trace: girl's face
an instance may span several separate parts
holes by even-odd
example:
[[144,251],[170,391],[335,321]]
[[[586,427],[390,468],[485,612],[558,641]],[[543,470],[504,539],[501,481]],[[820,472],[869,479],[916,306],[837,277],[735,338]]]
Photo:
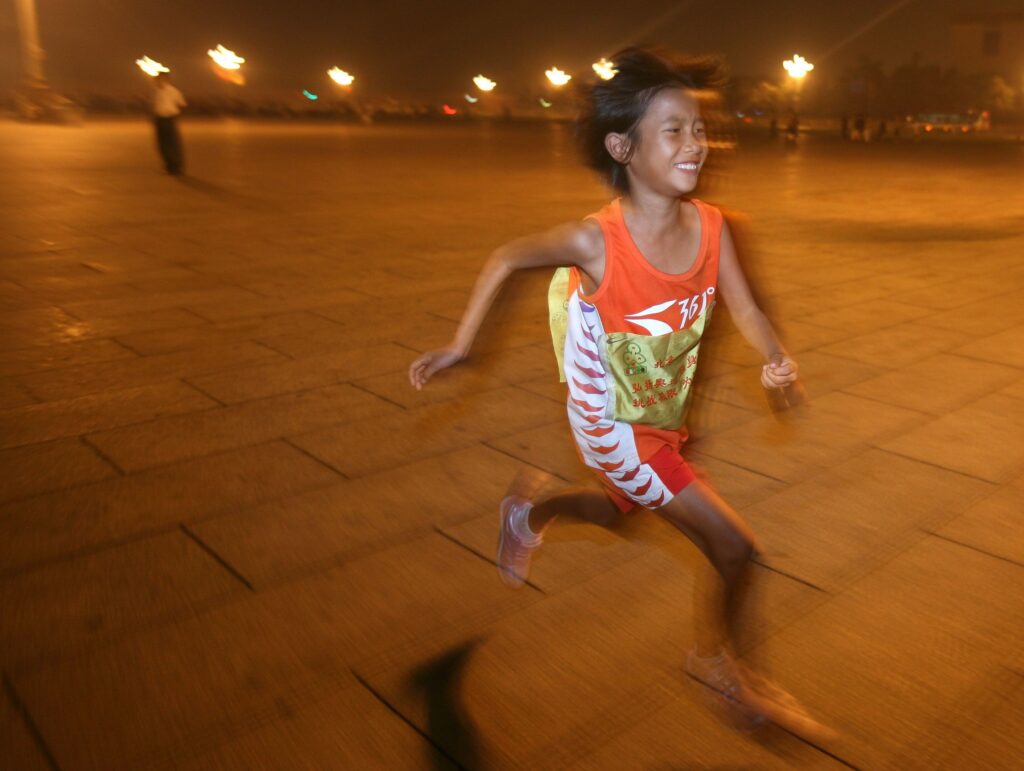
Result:
[[696,187],[699,174],[708,150],[704,121],[701,117],[697,98],[685,88],[666,88],[656,94],[637,126],[633,151],[626,167],[631,190],[635,191],[640,187],[668,196],[677,197],[691,193]]

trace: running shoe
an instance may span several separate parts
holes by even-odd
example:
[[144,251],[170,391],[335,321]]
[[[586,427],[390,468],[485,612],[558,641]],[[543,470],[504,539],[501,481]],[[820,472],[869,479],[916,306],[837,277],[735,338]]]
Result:
[[503,499],[500,505],[500,525],[497,555],[497,565],[500,578],[510,588],[521,588],[528,578],[532,554],[541,544],[543,539],[541,535],[536,535],[532,540],[524,540],[517,535],[514,522],[528,516],[532,504],[528,499],[513,495]]

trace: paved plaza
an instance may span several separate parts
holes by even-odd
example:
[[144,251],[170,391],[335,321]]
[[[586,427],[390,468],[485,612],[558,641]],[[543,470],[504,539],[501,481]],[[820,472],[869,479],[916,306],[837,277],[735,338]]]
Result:
[[1019,768],[1024,756],[1024,354],[1024,146],[970,141],[852,146],[814,135],[793,149],[752,136],[708,172],[703,198],[731,209],[753,283],[800,364],[810,406],[773,416],[758,382],[759,361],[721,312],[703,361],[688,457],[753,526],[765,551],[756,568],[763,613],[750,635],[750,654],[840,735],[816,747],[774,728],[750,735],[733,730],[707,688],[684,676],[697,550],[650,513],[635,513],[612,529],[567,522],[553,529],[526,588],[506,590],[493,567],[498,501],[518,470],[539,467],[555,480],[587,480],[571,446],[547,325],[544,271],[514,278],[469,361],[416,392],[406,382],[409,361],[450,338],[482,258],[503,240],[593,212],[608,195],[576,158],[568,125],[303,125],[184,121],[187,178],[162,174],[149,125],[131,120],[69,128],[0,124],[0,668],[0,767],[14,769],[522,769]]

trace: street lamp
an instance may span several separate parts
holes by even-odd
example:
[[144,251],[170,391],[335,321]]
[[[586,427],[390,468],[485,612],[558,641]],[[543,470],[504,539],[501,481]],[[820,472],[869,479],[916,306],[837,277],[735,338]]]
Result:
[[161,73],[169,73],[170,69],[147,56],[144,56],[140,59],[135,60],[136,65],[146,74],[151,77],[155,77]]
[[783,62],[783,67],[789,76],[798,81],[806,77],[807,73],[814,69],[814,65],[796,53],[793,58]]
[[604,80],[611,80],[617,74],[617,70],[612,62],[602,57],[599,61],[592,64],[592,68],[599,77]]
[[355,80],[354,76],[336,66],[326,72],[333,82],[342,87],[350,87]]
[[545,71],[545,75],[552,85],[556,87],[561,87],[567,84],[573,77],[556,67],[553,67]]
[[497,86],[496,82],[481,74],[479,74],[473,78],[473,84],[481,91],[486,92],[490,92]]
[[55,121],[59,123],[76,123],[80,121],[80,114],[68,99],[52,91],[47,83],[43,70],[43,64],[45,53],[40,43],[37,17],[34,0],[15,0],[17,21],[21,39],[23,76],[22,87],[17,94],[16,103],[19,114],[26,119]]

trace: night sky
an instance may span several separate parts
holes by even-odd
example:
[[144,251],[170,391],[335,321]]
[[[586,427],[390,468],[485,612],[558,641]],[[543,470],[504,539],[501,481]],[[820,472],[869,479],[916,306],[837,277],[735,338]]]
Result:
[[[218,0],[36,0],[48,78],[57,89],[72,93],[128,94],[145,90],[146,82],[132,62],[145,53],[171,67],[175,82],[189,94],[216,93],[225,87],[210,73],[205,51],[220,42],[246,58],[247,95],[273,96],[303,88],[327,89],[326,70],[336,64],[356,75],[361,94],[427,98],[462,93],[475,73],[484,72],[509,90],[522,90],[542,81],[544,69],[555,64],[571,72],[586,69],[596,58],[630,42],[658,42],[687,52],[723,54],[735,75],[779,78],[782,60],[797,52],[833,72],[865,55],[889,65],[907,62],[916,51],[922,62],[948,65],[949,18],[976,10],[1019,10],[1019,2],[952,0],[723,0],[719,2],[596,0],[509,0],[505,2],[458,0],[439,2],[296,0],[289,2]],[[0,0],[0,90],[15,87],[20,76],[13,0]],[[845,45],[840,43],[893,7],[897,10]]]

